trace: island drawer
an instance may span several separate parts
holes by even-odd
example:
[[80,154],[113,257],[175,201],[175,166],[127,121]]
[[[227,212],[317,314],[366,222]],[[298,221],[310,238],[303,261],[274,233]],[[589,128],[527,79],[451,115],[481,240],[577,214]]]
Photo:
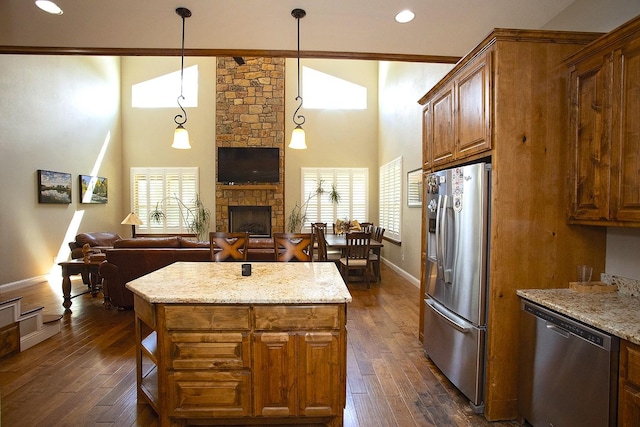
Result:
[[344,305],[324,305],[294,306],[254,306],[255,326],[255,330],[285,330],[308,329],[339,329],[344,320]]
[[249,369],[251,364],[249,332],[208,333],[174,332],[170,334],[171,359],[173,369]]
[[248,306],[194,305],[165,305],[165,325],[168,330],[246,330],[250,329],[250,310]]
[[251,415],[251,373],[245,370],[240,371],[205,371],[173,372],[168,375],[170,416],[179,417],[242,417]]

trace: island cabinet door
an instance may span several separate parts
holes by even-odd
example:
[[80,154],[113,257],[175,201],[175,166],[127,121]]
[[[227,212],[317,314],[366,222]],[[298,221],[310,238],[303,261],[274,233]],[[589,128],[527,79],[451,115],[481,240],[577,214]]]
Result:
[[295,336],[288,332],[256,332],[254,338],[254,392],[255,416],[277,417],[297,415],[296,410],[296,392],[294,388],[295,380]]
[[298,383],[299,407],[300,415],[312,417],[317,416],[331,416],[341,413],[342,407],[342,401],[341,382],[342,374],[340,362],[341,348],[341,334],[337,331],[316,331],[312,332],[300,333],[296,336],[298,356]]

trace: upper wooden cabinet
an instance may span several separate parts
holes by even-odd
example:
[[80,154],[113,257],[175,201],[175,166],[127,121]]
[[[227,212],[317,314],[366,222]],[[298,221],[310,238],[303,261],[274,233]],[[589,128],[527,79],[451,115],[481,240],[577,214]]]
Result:
[[570,222],[595,225],[640,227],[640,19],[637,18],[594,42],[566,60],[570,70],[571,102],[570,138],[573,157],[568,216]]
[[466,65],[457,76],[431,96],[424,102],[423,115],[423,170],[435,167],[491,149],[491,141],[489,136],[490,120],[489,111],[490,65],[491,52],[487,52],[479,58]]

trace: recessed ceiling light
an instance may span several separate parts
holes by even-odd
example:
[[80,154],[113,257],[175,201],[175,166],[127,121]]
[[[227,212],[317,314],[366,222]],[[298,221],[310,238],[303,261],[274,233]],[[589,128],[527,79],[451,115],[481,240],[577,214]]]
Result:
[[51,14],[55,14],[59,15],[63,14],[63,13],[62,9],[53,2],[52,1],[44,0],[36,0],[35,3],[37,7],[46,12]]
[[395,16],[395,20],[399,23],[407,23],[413,20],[415,16],[415,14],[411,11],[407,9],[400,12]]

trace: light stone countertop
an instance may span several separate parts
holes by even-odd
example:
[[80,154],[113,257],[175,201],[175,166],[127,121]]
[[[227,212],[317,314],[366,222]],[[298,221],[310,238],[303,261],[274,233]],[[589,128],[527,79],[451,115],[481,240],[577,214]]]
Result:
[[352,301],[351,295],[335,264],[319,262],[313,263],[291,262],[246,262],[252,266],[252,276],[241,276],[241,262],[177,262],[127,283],[126,287],[143,299],[151,303],[243,304],[294,304],[343,303]]
[[636,344],[640,344],[640,297],[630,295],[622,292],[602,293],[585,293],[566,288],[560,289],[534,289],[518,290],[516,295],[531,301],[609,333]]

